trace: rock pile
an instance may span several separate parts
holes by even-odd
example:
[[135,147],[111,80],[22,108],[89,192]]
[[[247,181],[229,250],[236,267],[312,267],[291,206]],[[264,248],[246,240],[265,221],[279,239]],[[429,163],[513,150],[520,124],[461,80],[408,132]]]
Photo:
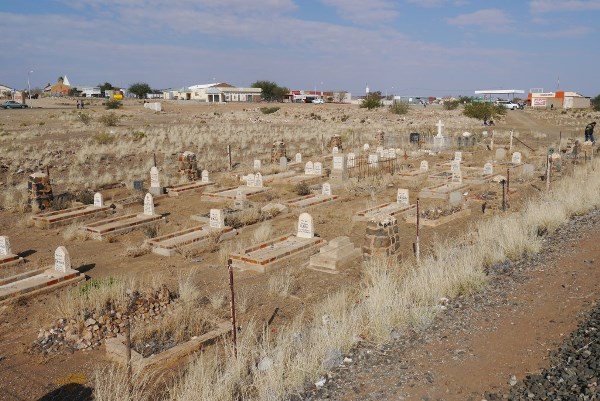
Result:
[[595,310],[581,323],[576,331],[572,333],[568,340],[561,345],[558,351],[554,351],[551,355],[552,366],[537,374],[530,375],[510,389],[509,394],[503,396],[492,394],[485,398],[489,400],[501,399],[520,400],[596,400],[600,398],[600,306],[596,306]]
[[32,353],[40,352],[46,354],[56,352],[94,349],[100,346],[105,338],[115,337],[120,333],[124,333],[127,319],[131,319],[132,323],[149,323],[153,320],[157,320],[166,313],[171,313],[177,303],[173,293],[164,286],[159,290],[143,294],[131,291],[128,293],[129,301],[129,311],[117,311],[112,308],[101,314],[93,313],[86,314],[83,321],[72,318],[61,318],[56,320],[50,328],[40,328],[38,337],[32,344],[30,349]]

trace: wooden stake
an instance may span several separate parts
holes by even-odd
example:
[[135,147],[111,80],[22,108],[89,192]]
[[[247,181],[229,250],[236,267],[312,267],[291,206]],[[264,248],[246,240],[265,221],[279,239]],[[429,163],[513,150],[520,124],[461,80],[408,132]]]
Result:
[[232,259],[228,259],[229,283],[231,295],[231,299],[230,304],[231,308],[232,324],[233,353],[235,358],[237,358],[237,337],[236,316],[235,301],[234,280],[232,264]]
[[132,375],[131,352],[131,329],[130,318],[127,318],[125,328],[126,344],[126,362],[128,381],[130,388],[132,383]]
[[510,139],[509,151],[513,152],[512,151],[513,145],[513,132],[515,131],[511,130]]
[[551,157],[549,154],[547,157],[547,166],[546,185],[546,190],[549,190],[550,186],[551,165]]

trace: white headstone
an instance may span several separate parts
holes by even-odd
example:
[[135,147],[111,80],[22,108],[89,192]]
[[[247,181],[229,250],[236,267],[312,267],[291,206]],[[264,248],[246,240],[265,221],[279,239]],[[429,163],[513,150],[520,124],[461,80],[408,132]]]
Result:
[[295,158],[295,162],[300,163],[302,162],[302,157],[301,153],[296,153]]
[[437,136],[440,137],[442,137],[442,129],[444,126],[444,125],[440,119],[437,124],[434,124],[437,126],[438,130]]
[[149,193],[148,192],[145,196],[144,201],[144,215],[153,216],[155,213],[153,198],[153,196]]
[[255,174],[254,182],[254,186],[257,187],[262,188],[263,186],[263,181],[262,174],[259,172]]
[[452,175],[451,182],[454,183],[462,184],[462,173],[459,168],[459,170],[452,172]]
[[521,164],[522,162],[522,157],[520,152],[514,152],[512,156],[512,163],[515,164]]
[[396,149],[392,148],[390,148],[389,151],[389,157],[393,159],[396,158]]
[[255,171],[261,170],[261,160],[257,159],[255,159],[254,162],[253,166]]
[[363,147],[363,151],[367,152],[368,151],[370,147],[369,144],[364,144]]
[[322,174],[322,163],[320,162],[315,162],[314,165],[314,175],[321,176]]
[[498,160],[503,160],[506,156],[506,150],[503,148],[499,148],[496,150],[495,157]]
[[210,215],[209,224],[210,228],[215,228],[219,229],[224,228],[224,217],[223,213],[221,209],[210,209]]
[[12,254],[11,249],[9,238],[6,236],[0,236],[0,256],[4,256]]
[[307,213],[302,213],[299,217],[297,235],[298,238],[314,238],[314,230],[313,219],[311,215]]
[[382,156],[384,149],[382,146],[378,146],[376,149],[376,153],[381,156]]
[[287,157],[283,156],[281,158],[280,156],[279,162],[280,168],[285,170],[286,168],[287,170],[287,164],[288,162]]
[[425,172],[429,171],[428,170],[428,161],[426,160],[422,160],[420,164],[420,171]]
[[333,169],[342,171],[346,169],[346,160],[344,155],[335,155],[337,156],[333,156]]
[[93,202],[94,207],[102,207],[104,204],[103,199],[103,195],[100,193],[98,192],[94,194],[94,204]]
[[255,185],[255,178],[254,174],[249,174],[245,177],[246,179],[246,185],[249,187],[254,187]]
[[332,150],[333,155],[334,154],[338,154],[339,152],[339,148],[336,146],[334,146]]
[[388,159],[390,158],[389,151],[388,149],[384,149],[382,152],[382,158],[387,160]]
[[305,170],[304,174],[307,175],[313,175],[314,173],[314,166],[312,161],[309,161],[305,163]]
[[397,191],[397,202],[398,204],[408,206],[409,204],[409,190],[400,188]]
[[324,183],[322,187],[322,195],[325,196],[332,196],[331,186],[330,183]]
[[209,172],[206,170],[202,170],[201,175],[201,181],[204,183],[208,183],[209,181]]
[[55,264],[54,262],[54,267],[56,271],[60,272],[65,273],[69,270],[71,270],[71,264],[69,255],[67,249],[63,246],[59,246],[55,251],[54,258]]
[[379,158],[377,154],[369,154],[368,159],[368,163],[373,167],[377,167],[378,165]]
[[493,167],[492,163],[488,162],[484,164],[483,173],[484,176],[488,176],[493,174]]
[[349,153],[347,157],[347,167],[355,167],[356,163],[356,157],[354,153]]
[[456,151],[454,155],[454,160],[460,162],[462,161],[462,152],[460,151]]
[[454,160],[450,162],[451,166],[451,172],[453,173],[459,171],[460,171],[460,162]]
[[150,170],[150,186],[153,187],[160,187],[159,175],[157,167],[153,166]]

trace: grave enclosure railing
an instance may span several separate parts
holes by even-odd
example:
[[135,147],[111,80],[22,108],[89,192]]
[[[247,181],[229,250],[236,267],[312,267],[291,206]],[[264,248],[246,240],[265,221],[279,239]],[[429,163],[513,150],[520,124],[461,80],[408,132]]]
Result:
[[372,161],[370,162],[364,158],[356,158],[354,166],[348,166],[347,169],[348,177],[356,177],[358,180],[370,177],[379,177],[385,174],[390,174],[392,175],[401,170],[401,158],[396,157],[396,158],[381,159],[376,162]]

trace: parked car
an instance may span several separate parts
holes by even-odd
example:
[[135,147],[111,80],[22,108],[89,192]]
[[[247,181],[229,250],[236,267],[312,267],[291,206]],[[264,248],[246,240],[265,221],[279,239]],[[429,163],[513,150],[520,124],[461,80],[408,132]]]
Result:
[[321,98],[317,98],[312,100],[312,103],[317,104],[324,104],[324,100]]
[[495,103],[498,105],[501,105],[508,109],[512,110],[516,110],[521,108],[518,104],[508,100],[499,100]]
[[20,103],[10,100],[12,101],[5,101],[4,103],[0,104],[0,108],[1,107],[5,109],[26,108],[30,107],[29,106],[25,104]]

